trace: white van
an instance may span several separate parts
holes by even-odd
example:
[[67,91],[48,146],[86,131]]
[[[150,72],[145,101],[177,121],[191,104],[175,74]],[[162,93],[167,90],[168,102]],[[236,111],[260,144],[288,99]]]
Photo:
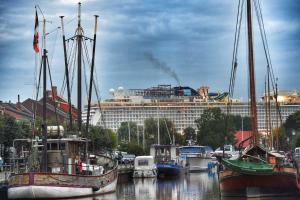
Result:
[[294,159],[300,161],[300,147],[296,147],[294,151]]

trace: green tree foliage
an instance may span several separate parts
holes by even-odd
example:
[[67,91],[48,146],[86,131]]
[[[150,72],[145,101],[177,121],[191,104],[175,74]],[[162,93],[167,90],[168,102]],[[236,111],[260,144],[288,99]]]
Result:
[[146,153],[143,149],[141,145],[138,145],[134,140],[133,142],[127,143],[121,143],[119,146],[118,150],[126,152],[130,154],[133,154],[137,156],[143,155],[147,154]]
[[[145,150],[142,149],[143,145],[143,132],[142,127],[138,127],[138,135],[137,132],[137,128],[136,123],[131,122],[128,124],[128,122],[122,122],[120,127],[118,130],[119,146],[119,150],[133,153],[137,155],[141,155],[141,151],[144,155],[145,152],[149,153],[151,145],[158,143],[158,126],[157,128],[158,123],[157,119],[149,118],[144,121],[145,135]],[[176,128],[172,121],[165,118],[159,118],[160,144],[170,144],[175,140],[176,144],[180,144],[180,145],[184,143],[184,137],[176,132]],[[129,143],[128,139],[129,135],[128,126],[130,124],[131,141]],[[137,140],[137,136],[139,136],[139,143]]]
[[191,141],[193,143],[195,142],[197,138],[195,137],[197,136],[194,128],[190,127],[186,127],[188,128],[185,128],[183,132],[184,132],[184,140],[185,144],[188,144],[188,141]]
[[175,144],[178,145],[184,145],[185,143],[184,135],[177,133],[175,133]]
[[132,142],[128,144],[128,153],[133,154],[137,156],[144,155],[145,153],[142,147],[135,142]]
[[298,140],[300,133],[300,111],[298,111],[288,116],[288,117],[285,122],[286,123],[283,123],[280,129],[279,140],[279,145],[280,149],[284,150],[288,150],[292,148],[299,147]]
[[199,145],[206,145],[210,146],[215,149],[220,146],[224,145],[225,143],[230,144],[234,143],[234,132],[239,129],[236,123],[236,117],[231,115],[227,116],[223,113],[222,113],[220,108],[210,108],[205,110],[199,119],[195,120],[195,122],[199,131],[197,135],[197,141]]
[[129,132],[130,134],[130,141],[137,141],[137,124],[134,122],[122,122],[120,127],[119,128],[117,132],[118,134],[118,141],[120,141],[122,143],[128,143],[129,141]]
[[4,158],[7,158],[8,156],[8,148],[12,146],[13,146],[13,140],[19,138],[28,138],[31,134],[32,131],[31,130],[30,125],[28,121],[16,121],[14,118],[7,115],[0,115],[0,143],[4,145]]
[[[176,132],[176,130],[175,126],[173,122],[165,118],[160,118],[159,121],[160,144],[170,144],[173,142],[173,138],[175,138],[175,143],[180,145],[183,144],[183,140],[184,140],[182,136]],[[157,127],[158,123],[157,119],[151,118],[149,118],[144,121],[145,127],[145,138],[147,138],[146,143],[148,149],[153,144],[157,144],[158,142],[158,129]]]
[[286,132],[286,136],[288,137],[292,137],[297,134],[295,133],[300,133],[300,111],[298,111],[293,114],[289,115],[284,124],[283,125],[284,128]]
[[294,143],[294,147],[300,147],[300,134],[298,134],[295,136]]
[[116,148],[117,144],[117,137],[115,133],[110,129],[103,129],[102,127],[98,127],[94,126],[96,127],[90,127],[90,130],[88,134],[85,133],[87,138],[91,140],[91,150],[95,152],[103,150],[110,150]]
[[243,117],[239,115],[230,115],[230,119],[231,117],[235,125],[235,129],[238,130],[250,131],[252,129],[251,126],[251,122],[250,117]]

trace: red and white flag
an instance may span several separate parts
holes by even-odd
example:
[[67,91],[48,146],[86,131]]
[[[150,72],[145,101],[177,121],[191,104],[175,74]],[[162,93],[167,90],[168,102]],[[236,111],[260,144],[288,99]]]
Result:
[[39,24],[37,12],[36,10],[35,23],[34,35],[33,42],[33,48],[36,54],[37,53],[39,52],[39,47],[38,43],[39,41],[39,37],[38,28]]

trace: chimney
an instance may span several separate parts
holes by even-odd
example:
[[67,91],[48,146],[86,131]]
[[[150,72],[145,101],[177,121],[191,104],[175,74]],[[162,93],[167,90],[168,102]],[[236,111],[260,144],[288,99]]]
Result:
[[16,107],[20,109],[21,109],[20,95],[18,93],[18,100],[16,104]]
[[57,95],[57,86],[52,86],[53,97],[52,97],[54,101],[56,99]]

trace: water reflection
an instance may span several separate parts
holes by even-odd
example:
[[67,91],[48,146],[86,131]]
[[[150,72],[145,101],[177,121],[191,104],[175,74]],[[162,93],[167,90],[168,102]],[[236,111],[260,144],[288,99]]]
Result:
[[[119,182],[117,188],[117,192],[101,196],[86,198],[81,198],[77,200],[215,200],[220,199],[219,192],[217,176],[215,173],[192,173],[187,175],[180,178],[163,180],[150,178],[151,179],[137,179],[131,180],[127,182]],[[285,197],[277,198],[273,197],[271,198],[251,198],[251,200],[269,200],[273,199],[278,200],[292,200],[300,198],[298,197]],[[235,198],[231,197],[229,198],[221,198],[224,200],[234,200],[247,199],[245,198]]]
[[118,183],[117,189],[116,193],[90,198],[79,199],[82,200],[123,200],[176,200],[185,199],[183,200],[219,199],[218,190],[218,185],[217,178],[215,174],[201,173],[194,173],[175,179],[152,179],[154,178],[146,179],[135,179],[125,183]]

